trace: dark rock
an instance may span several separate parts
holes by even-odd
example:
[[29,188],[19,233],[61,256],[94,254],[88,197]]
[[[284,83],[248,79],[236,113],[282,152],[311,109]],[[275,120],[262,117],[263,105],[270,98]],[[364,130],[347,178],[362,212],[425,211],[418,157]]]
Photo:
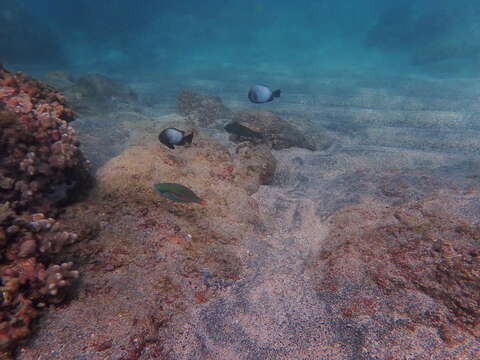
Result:
[[56,70],[54,71],[50,71],[44,74],[41,78],[42,81],[58,90],[63,92],[69,89],[75,85],[72,75],[65,71],[61,70]]
[[73,91],[76,95],[75,98],[78,98],[80,105],[93,108],[97,111],[105,112],[107,111],[132,110],[136,107],[138,100],[136,93],[131,88],[124,84],[100,74],[87,74],[78,79],[75,84]]
[[100,74],[86,74],[75,80],[72,75],[67,72],[60,70],[56,70],[44,74],[41,78],[44,82],[62,92],[70,105],[78,114],[87,115],[105,114],[114,111],[135,111],[139,106],[137,94],[127,85]]
[[[263,134],[268,141],[270,141],[273,149],[278,150],[293,147],[305,148],[313,151],[316,149],[314,145],[310,143],[300,131],[289,123],[278,116],[270,112],[248,111],[239,111],[234,116],[232,120],[255,131]],[[237,142],[244,140],[236,136],[231,136],[231,140]]]
[[216,96],[206,96],[187,89],[180,92],[177,99],[177,109],[179,114],[187,117],[197,125],[202,127],[206,127],[215,123],[219,120],[231,117],[231,111],[223,103],[220,97]]

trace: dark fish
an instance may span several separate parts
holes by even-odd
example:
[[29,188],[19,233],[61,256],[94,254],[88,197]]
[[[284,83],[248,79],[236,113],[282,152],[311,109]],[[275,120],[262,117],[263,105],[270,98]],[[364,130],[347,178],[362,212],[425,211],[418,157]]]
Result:
[[281,91],[280,89],[273,91],[267,86],[265,85],[255,85],[250,88],[248,95],[249,100],[254,103],[264,103],[272,101],[275,97],[280,97]]
[[154,185],[154,189],[163,196],[167,198],[178,202],[189,203],[193,202],[198,203],[204,205],[205,201],[198,197],[193,191],[186,187],[182,185],[174,183],[160,183]]
[[160,133],[158,137],[160,142],[165,145],[171,149],[175,149],[174,145],[185,145],[186,143],[191,144],[193,137],[193,133],[186,136],[184,131],[179,130],[175,128],[167,128]]
[[224,128],[227,132],[240,136],[245,137],[255,138],[262,139],[264,138],[263,134],[260,133],[250,129],[247,127],[242,125],[237,122],[232,122],[227,124]]

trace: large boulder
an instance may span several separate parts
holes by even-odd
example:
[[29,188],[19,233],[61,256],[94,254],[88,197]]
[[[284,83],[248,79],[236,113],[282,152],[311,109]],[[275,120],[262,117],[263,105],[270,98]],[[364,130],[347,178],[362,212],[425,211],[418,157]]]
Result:
[[61,91],[76,112],[82,115],[105,114],[114,111],[130,111],[138,109],[138,98],[136,93],[127,85],[119,81],[110,78],[101,74],[92,73],[83,75],[76,80],[69,74],[63,71],[51,71],[42,76],[43,81]]
[[138,99],[136,93],[128,86],[119,81],[114,80],[106,76],[99,74],[86,74],[78,79],[75,83],[75,92],[80,95],[80,99],[84,106],[90,107],[96,110],[96,111],[107,112],[115,110],[130,110],[136,107]]
[[220,97],[203,95],[190,90],[186,89],[180,92],[177,99],[177,109],[179,114],[186,117],[196,125],[202,127],[206,127],[217,123],[227,118],[230,118],[232,113],[223,103]]

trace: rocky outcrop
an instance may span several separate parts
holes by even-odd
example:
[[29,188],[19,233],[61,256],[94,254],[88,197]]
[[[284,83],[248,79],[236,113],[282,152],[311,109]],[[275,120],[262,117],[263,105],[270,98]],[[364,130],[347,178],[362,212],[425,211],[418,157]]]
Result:
[[[79,292],[78,299],[62,310],[47,317],[49,331],[38,337],[24,355],[34,357],[43,352],[59,348],[65,341],[69,342],[68,351],[53,356],[69,357],[83,353],[90,358],[110,358],[140,354],[145,357],[160,358],[166,354],[158,328],[168,324],[170,319],[213,299],[241,279],[245,270],[245,265],[240,255],[245,253],[244,239],[259,236],[264,229],[256,201],[250,195],[262,184],[271,180],[275,167],[275,162],[268,147],[244,144],[232,155],[225,148],[194,128],[193,144],[170,150],[157,140],[158,131],[149,127],[146,131],[137,130],[130,140],[132,144],[118,156],[107,162],[98,172],[98,186],[88,201],[69,209],[66,217],[73,223],[99,223],[101,228],[97,239],[88,243],[79,243],[75,254],[78,259],[84,259],[84,265],[80,269],[86,280]],[[176,182],[188,187],[204,200],[205,205],[174,202],[155,192],[153,185],[161,182]],[[167,125],[187,130],[185,124],[173,121]],[[86,341],[80,333],[89,333]]]
[[[231,120],[238,123],[264,135],[273,149],[278,150],[293,147],[305,148],[311,150],[315,150],[315,146],[307,140],[300,130],[278,116],[270,112],[250,111],[238,111]],[[242,138],[232,134],[231,139],[234,141],[240,141]]]
[[327,303],[333,316],[340,322],[347,323],[358,332],[359,350],[358,357],[375,357],[382,358],[418,355],[427,352],[436,359],[476,358],[480,331],[480,283],[479,268],[480,224],[477,217],[480,206],[479,193],[459,194],[444,192],[421,200],[390,208],[376,204],[352,206],[336,214],[329,220],[332,231],[316,259],[310,267],[319,297]]
[[112,111],[131,111],[138,108],[138,98],[135,92],[127,85],[103,75],[94,73],[83,75],[76,80],[68,73],[61,71],[52,71],[45,74],[42,78],[43,81],[61,91],[65,96],[75,111],[82,115],[103,114],[103,115]]
[[218,123],[218,122],[231,117],[232,113],[223,103],[220,97],[216,96],[208,96],[197,93],[191,90],[185,89],[180,92],[177,98],[177,109],[179,114],[186,117],[197,126],[204,127]]

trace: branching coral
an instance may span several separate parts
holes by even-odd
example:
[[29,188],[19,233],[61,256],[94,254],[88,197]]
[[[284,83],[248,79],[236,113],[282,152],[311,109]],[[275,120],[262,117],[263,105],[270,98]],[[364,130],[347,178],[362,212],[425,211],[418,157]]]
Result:
[[0,151],[3,155],[0,159],[0,201],[10,201],[14,210],[35,209],[40,212],[51,212],[54,208],[54,199],[46,195],[55,191],[57,187],[74,180],[87,165],[78,148],[79,142],[75,135],[75,131],[68,125],[68,121],[73,120],[73,112],[66,104],[63,96],[51,88],[22,74],[13,75],[0,66]]
[[77,185],[89,183],[88,163],[83,157],[78,147],[79,143],[72,128],[67,125],[73,118],[73,112],[66,104],[62,95],[45,85],[22,74],[11,74],[0,65],[0,163],[0,358],[7,358],[10,351],[22,340],[29,336],[31,322],[39,314],[39,310],[49,304],[56,304],[65,299],[67,286],[80,275],[73,267],[73,263],[65,262],[59,265],[55,264],[56,257],[64,247],[77,241],[77,235],[64,230],[54,216],[58,215],[59,201],[66,198],[70,189],[79,190]]
[[1,281],[0,294],[0,351],[7,351],[14,346],[17,342],[30,334],[29,325],[38,313],[38,308],[44,307],[48,304],[56,304],[64,300],[67,286],[80,275],[77,271],[72,269],[73,263],[69,262],[58,265],[50,263],[56,253],[60,252],[65,245],[70,244],[78,238],[75,234],[64,231],[59,223],[52,218],[47,218],[42,214],[26,215],[18,216],[5,204],[1,207],[0,222],[1,227],[0,238],[2,247],[1,252],[0,277]]

